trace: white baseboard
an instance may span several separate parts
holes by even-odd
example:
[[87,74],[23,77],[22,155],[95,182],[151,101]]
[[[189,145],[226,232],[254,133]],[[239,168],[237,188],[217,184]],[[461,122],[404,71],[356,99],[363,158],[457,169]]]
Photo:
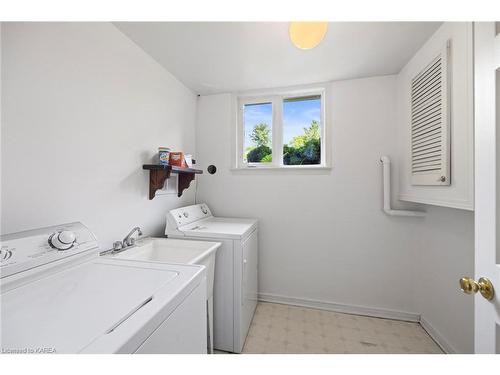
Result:
[[420,315],[416,313],[405,312],[387,309],[365,307],[365,306],[342,304],[324,301],[315,300],[277,295],[268,293],[259,293],[258,300],[264,302],[268,302],[285,304],[305,307],[325,310],[343,313],[391,319],[415,322],[420,322]]
[[387,309],[375,308],[371,308],[363,306],[344,304],[301,298],[285,296],[267,293],[260,293],[258,297],[259,301],[284,304],[325,310],[343,313],[358,315],[375,317],[398,320],[415,322],[419,322],[422,327],[441,348],[445,353],[450,354],[458,353],[456,349],[423,317],[420,314]]
[[438,332],[422,315],[420,318],[420,323],[423,328],[431,337],[441,348],[445,353],[450,354],[456,354],[459,352],[443,337],[444,336]]

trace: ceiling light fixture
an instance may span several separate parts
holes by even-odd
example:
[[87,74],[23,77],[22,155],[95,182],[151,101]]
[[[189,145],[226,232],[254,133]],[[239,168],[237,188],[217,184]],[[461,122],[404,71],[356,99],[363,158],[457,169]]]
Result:
[[297,48],[305,50],[311,49],[317,46],[323,39],[327,31],[328,26],[328,22],[291,22],[289,28],[289,32],[290,38],[292,42]]

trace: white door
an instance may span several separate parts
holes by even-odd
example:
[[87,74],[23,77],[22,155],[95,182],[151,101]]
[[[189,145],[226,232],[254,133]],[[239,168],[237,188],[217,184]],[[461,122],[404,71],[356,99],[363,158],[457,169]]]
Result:
[[474,89],[475,125],[475,280],[465,278],[461,280],[462,287],[466,292],[475,293],[475,353],[500,353],[500,253],[498,241],[498,227],[499,177],[497,166],[500,166],[499,151],[500,83],[500,23],[488,22],[490,23],[475,23],[474,33],[475,85]]

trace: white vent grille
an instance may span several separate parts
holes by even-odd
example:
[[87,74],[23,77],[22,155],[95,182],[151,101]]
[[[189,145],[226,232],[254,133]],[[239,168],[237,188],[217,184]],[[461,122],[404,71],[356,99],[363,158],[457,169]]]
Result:
[[413,77],[411,88],[411,157],[412,185],[450,185],[450,163],[448,99],[448,79],[447,75],[448,53],[448,43],[417,76]]

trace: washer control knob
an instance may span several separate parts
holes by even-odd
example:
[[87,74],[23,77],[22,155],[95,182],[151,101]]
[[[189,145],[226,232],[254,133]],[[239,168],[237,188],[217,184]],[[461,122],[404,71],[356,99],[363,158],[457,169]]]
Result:
[[6,247],[2,247],[0,250],[0,263],[9,260],[12,256],[12,251]]
[[54,248],[58,250],[67,250],[71,248],[75,245],[76,239],[75,233],[70,231],[59,231],[51,234],[48,240],[49,245]]

